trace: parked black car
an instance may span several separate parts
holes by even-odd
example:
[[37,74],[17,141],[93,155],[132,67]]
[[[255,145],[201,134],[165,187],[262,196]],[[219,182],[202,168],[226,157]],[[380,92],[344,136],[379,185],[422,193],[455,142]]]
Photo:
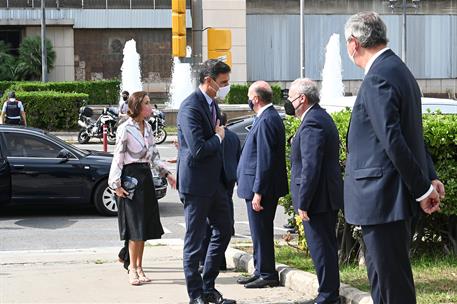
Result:
[[[117,215],[117,207],[113,190],[108,187],[107,181],[113,156],[108,153],[79,149],[44,131],[38,129],[15,126],[0,125],[0,204],[35,204],[40,203],[73,204],[94,204],[98,212],[103,215]],[[167,189],[167,179],[154,175],[154,181],[157,199],[165,196]]]
[[[254,119],[255,115],[248,115],[246,116],[242,116],[231,119],[227,121],[227,128],[235,133],[238,137],[241,143],[241,146],[245,145],[244,144],[249,131],[251,129]],[[283,120],[286,118],[285,113],[281,112],[279,112],[279,114]]]

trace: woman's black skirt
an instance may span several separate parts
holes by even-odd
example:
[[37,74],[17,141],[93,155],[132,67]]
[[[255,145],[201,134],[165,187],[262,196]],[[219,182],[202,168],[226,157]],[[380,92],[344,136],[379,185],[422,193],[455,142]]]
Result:
[[145,241],[151,239],[160,239],[164,232],[160,220],[158,202],[156,198],[155,191],[151,170],[149,164],[143,163],[126,164],[123,168],[122,177],[127,176],[134,177],[138,180],[138,184],[135,190],[132,200],[125,198],[118,198],[118,216],[120,236],[121,240],[130,240]]

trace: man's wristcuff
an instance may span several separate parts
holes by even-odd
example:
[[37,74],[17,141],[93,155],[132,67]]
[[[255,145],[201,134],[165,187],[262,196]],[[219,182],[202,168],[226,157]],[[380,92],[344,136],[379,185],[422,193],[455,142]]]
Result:
[[421,201],[428,197],[432,192],[433,192],[434,188],[432,184],[429,189],[425,194],[415,200],[419,202]]

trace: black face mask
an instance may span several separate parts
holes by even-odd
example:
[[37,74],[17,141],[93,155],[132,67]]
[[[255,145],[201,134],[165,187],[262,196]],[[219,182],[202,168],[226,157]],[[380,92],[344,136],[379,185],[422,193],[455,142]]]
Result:
[[127,101],[128,100],[128,96],[124,96],[122,97],[124,101]]
[[[296,109],[293,105],[293,102],[302,96],[300,95],[292,101],[288,100],[285,101],[284,105],[285,111],[287,115],[295,116],[295,113]],[[301,105],[300,103],[299,107]]]
[[254,111],[254,105],[252,100],[250,99],[249,98],[248,102],[249,108],[252,110],[250,111]]

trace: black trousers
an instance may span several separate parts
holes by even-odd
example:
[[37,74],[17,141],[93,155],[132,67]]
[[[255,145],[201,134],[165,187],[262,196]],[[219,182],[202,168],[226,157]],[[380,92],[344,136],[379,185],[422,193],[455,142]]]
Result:
[[410,243],[410,221],[403,220],[389,223],[376,225],[362,226],[363,239],[366,245],[366,251],[365,256],[369,280],[371,285],[371,293],[374,304],[416,304],[416,299],[414,281],[409,257]]
[[274,223],[273,223],[278,202],[278,199],[274,199],[262,198],[262,203],[263,210],[259,212],[254,211],[252,208],[252,200],[246,200],[246,204],[253,247],[253,255],[255,270],[254,275],[261,277],[267,280],[278,280],[278,274],[275,267],[274,242]]
[[333,303],[339,300],[339,291],[340,283],[338,259],[338,249],[336,235],[337,211],[333,211],[322,213],[310,215],[310,221],[303,221],[304,230],[311,257],[315,266],[319,284],[318,295],[315,301],[317,303]]
[[[183,259],[183,264],[188,294],[190,299],[198,298],[204,291],[209,291],[214,289],[216,279],[219,273],[219,267],[231,237],[232,221],[229,216],[229,206],[227,201],[226,188],[222,182],[219,182],[216,190],[212,196],[208,197],[197,196],[189,194],[181,194],[181,199],[184,204],[184,210],[186,226],[186,231],[184,240]],[[202,249],[202,242],[207,233],[207,219],[211,225],[212,231],[211,238],[206,253]],[[203,276],[198,272],[199,264],[203,254],[206,254]]]

